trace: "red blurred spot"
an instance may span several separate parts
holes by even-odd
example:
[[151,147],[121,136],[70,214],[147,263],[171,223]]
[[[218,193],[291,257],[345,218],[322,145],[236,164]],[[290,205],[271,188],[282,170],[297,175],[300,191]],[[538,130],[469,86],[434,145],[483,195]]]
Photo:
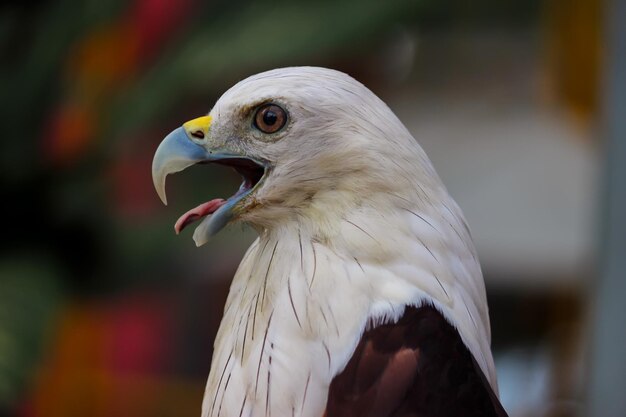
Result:
[[136,30],[136,35],[140,46],[139,50],[142,59],[151,56],[167,37],[173,33],[182,24],[189,14],[192,8],[193,1],[189,0],[180,0],[176,1],[166,0],[137,0],[129,14],[129,20],[131,24]]
[[108,308],[106,330],[105,365],[107,369],[118,372],[146,373],[147,374],[161,372],[169,367],[168,360],[172,355],[172,332],[173,326],[171,314],[172,309],[171,300],[152,298],[141,296],[127,298]]

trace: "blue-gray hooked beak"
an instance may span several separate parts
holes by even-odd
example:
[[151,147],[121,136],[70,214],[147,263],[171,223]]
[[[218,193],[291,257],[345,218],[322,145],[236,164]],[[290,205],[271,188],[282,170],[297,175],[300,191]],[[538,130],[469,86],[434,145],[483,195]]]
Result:
[[[227,199],[206,203],[191,211],[181,218],[183,224],[179,227],[178,222],[176,228],[177,232],[189,223],[206,216],[195,230],[193,238],[197,246],[203,245],[212,236],[224,227],[234,216],[233,210],[235,205],[254,190],[264,176],[266,169],[265,164],[244,155],[240,155],[220,149],[215,149],[210,146],[209,130],[211,120],[210,116],[205,116],[186,123],[173,131],[165,138],[159,146],[153,159],[152,170],[153,182],[156,190],[163,203],[167,204],[165,185],[167,175],[181,171],[194,164],[212,162],[232,167],[243,176],[243,182],[236,194]],[[193,141],[192,137],[199,139],[205,139],[201,145]],[[214,209],[202,211],[202,208],[208,205]]]
[[167,205],[167,198],[165,188],[165,183],[167,175],[181,171],[197,163],[214,159],[205,148],[191,141],[183,127],[179,127],[166,136],[157,149],[153,159],[152,172],[153,182],[158,195],[164,204]]

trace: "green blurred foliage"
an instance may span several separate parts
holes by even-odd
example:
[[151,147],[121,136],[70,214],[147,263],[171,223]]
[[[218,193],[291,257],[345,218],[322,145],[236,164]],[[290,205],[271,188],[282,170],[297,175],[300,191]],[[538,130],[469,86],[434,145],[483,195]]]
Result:
[[41,355],[47,346],[45,342],[51,335],[50,330],[53,326],[62,297],[58,276],[54,272],[54,267],[46,259],[21,259],[0,259],[0,331],[0,410],[11,407],[20,396],[21,390],[30,382],[29,378],[33,373],[37,358]]

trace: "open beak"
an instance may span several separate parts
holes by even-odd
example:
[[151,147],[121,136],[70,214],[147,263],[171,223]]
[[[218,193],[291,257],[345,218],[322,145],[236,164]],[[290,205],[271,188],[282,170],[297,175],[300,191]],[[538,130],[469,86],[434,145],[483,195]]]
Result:
[[176,222],[175,229],[178,234],[185,226],[204,218],[195,231],[193,238],[197,246],[201,246],[235,217],[235,209],[237,204],[254,190],[262,180],[266,171],[266,165],[247,156],[214,147],[210,137],[211,116],[205,116],[193,120],[174,130],[161,142],[154,156],[152,167],[153,182],[156,190],[163,203],[167,204],[165,185],[167,175],[181,171],[190,166],[201,163],[215,163],[232,167],[243,177],[243,181],[238,191],[232,196],[226,200],[219,198],[204,203],[186,213]]

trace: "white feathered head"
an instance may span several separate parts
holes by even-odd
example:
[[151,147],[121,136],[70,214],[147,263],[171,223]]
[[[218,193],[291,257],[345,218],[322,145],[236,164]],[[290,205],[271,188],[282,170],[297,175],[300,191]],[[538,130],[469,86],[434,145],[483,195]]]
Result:
[[192,221],[209,214],[193,235],[197,245],[202,244],[228,222],[242,220],[258,228],[267,228],[293,221],[314,220],[313,224],[330,227],[333,220],[374,198],[381,199],[399,197],[426,204],[441,193],[441,184],[427,157],[414,139],[389,108],[367,88],[346,74],[329,69],[312,67],[294,67],[269,71],[248,78],[235,85],[221,97],[207,116],[192,120],[173,132],[161,145],[154,159],[153,175],[158,193],[165,202],[165,176],[195,163],[213,162],[232,166],[242,174],[244,181],[238,193],[227,200],[214,200],[187,213],[177,224],[177,231]]

